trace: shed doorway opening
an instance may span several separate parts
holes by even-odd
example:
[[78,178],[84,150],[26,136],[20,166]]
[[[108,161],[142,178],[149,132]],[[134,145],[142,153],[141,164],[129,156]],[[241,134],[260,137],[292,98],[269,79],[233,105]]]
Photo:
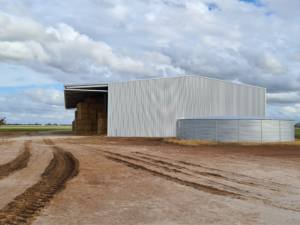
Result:
[[75,114],[75,118],[72,124],[72,130],[75,135],[94,135],[92,134],[107,135],[107,123],[108,89],[107,85],[96,86],[80,85],[65,85],[65,103],[67,109],[76,109]]

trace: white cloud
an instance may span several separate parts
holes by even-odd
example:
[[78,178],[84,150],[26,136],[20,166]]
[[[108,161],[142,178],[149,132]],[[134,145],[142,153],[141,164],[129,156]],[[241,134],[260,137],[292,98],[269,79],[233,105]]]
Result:
[[160,64],[164,64],[169,65],[171,64],[171,58],[165,55],[158,52],[145,52],[143,55],[143,57],[145,60]]
[[58,90],[53,89],[49,89],[45,90],[38,88],[34,88],[30,89],[27,89],[20,92],[7,94],[0,94],[1,105],[0,110],[0,117],[4,115],[7,119],[7,123],[56,123],[63,124],[68,123],[69,125],[74,118],[74,112],[69,110],[64,110],[64,101],[63,92]]
[[[299,0],[260,0],[261,5],[234,0],[215,0],[213,9],[209,11],[209,2],[202,0],[163,0],[153,1],[143,0],[139,1],[119,0],[61,1],[41,2],[36,0],[24,1],[1,1],[0,23],[0,70],[2,75],[0,86],[19,86],[55,83],[86,83],[103,82],[164,76],[173,76],[187,74],[192,74],[227,80],[258,86],[267,87],[269,110],[275,115],[291,116],[282,107],[296,108],[300,89],[299,42],[300,27]],[[57,100],[49,98],[49,103]],[[31,101],[40,101],[32,97]]]
[[[24,34],[26,36],[31,39],[23,42],[0,41],[0,60],[3,62],[37,62],[49,67],[53,67],[61,70],[67,73],[76,73],[78,69],[77,65],[84,62],[88,62],[88,66],[93,65],[97,67],[106,66],[112,70],[117,72],[126,73],[137,74],[150,77],[157,76],[158,74],[154,66],[148,65],[141,61],[132,59],[128,57],[117,56],[112,50],[110,46],[101,41],[94,41],[86,35],[81,34],[72,27],[63,23],[58,24],[56,28],[52,27],[44,28],[33,21],[26,20],[19,24],[19,20],[11,19],[13,24],[12,27],[16,27],[20,26],[29,27],[34,25],[39,28],[42,27],[43,39],[40,35],[36,37],[34,32],[29,35],[29,31]],[[17,35],[22,36],[24,32],[21,28],[17,34],[13,29],[6,28],[5,31],[7,37]],[[12,17],[5,16],[10,19]]]
[[156,19],[156,15],[152,13],[149,13],[145,15],[145,18],[150,22],[154,22]]
[[290,92],[286,93],[267,93],[267,103],[274,105],[287,104],[296,104],[300,102],[300,92]]
[[271,12],[274,12],[280,16],[284,18],[299,18],[300,2],[297,0],[284,0],[286,1],[278,0],[261,0],[261,3],[266,4]]
[[274,75],[282,75],[287,72],[287,70],[286,66],[282,65],[277,59],[271,52],[265,52],[259,53],[252,50],[242,50],[241,53],[245,58],[248,62],[254,65],[265,73],[270,73]]
[[44,27],[40,24],[30,19],[22,17],[22,18],[9,15],[0,11],[0,40],[3,41],[26,41],[34,39],[39,39],[43,37],[45,33],[44,31]]
[[22,91],[19,95],[28,99],[29,99],[34,102],[43,103],[50,105],[55,105],[64,106],[64,93],[61,91],[54,89],[46,89],[46,90],[39,88],[34,88],[30,89],[22,90]]
[[287,107],[282,108],[288,113],[295,113],[299,111],[299,110],[296,109],[292,107],[287,106]]
[[277,75],[281,75],[285,73],[287,69],[280,63],[272,53],[268,52],[264,52],[260,57],[258,62],[257,63],[258,67],[259,67],[265,71],[271,72],[272,74]]
[[293,60],[297,62],[300,62],[300,52],[296,53],[294,53],[290,55],[290,58]]
[[285,112],[286,112],[295,116],[300,117],[300,104],[297,104],[293,107],[287,106],[283,108]]
[[12,63],[20,62],[33,61],[37,61],[43,63],[49,62],[50,61],[50,57],[45,52],[43,48],[39,43],[31,41],[21,42],[10,42],[4,41],[6,42],[0,42],[0,60],[4,62],[14,62]]

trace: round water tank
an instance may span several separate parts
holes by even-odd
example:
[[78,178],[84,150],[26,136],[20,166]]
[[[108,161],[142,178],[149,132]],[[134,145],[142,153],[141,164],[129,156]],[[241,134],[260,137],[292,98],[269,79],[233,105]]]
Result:
[[191,140],[196,139],[203,140],[207,140],[215,142],[287,142],[295,140],[294,127],[294,120],[277,119],[261,117],[199,117],[201,118],[179,119],[177,120],[176,129],[176,133],[177,139],[184,139]]

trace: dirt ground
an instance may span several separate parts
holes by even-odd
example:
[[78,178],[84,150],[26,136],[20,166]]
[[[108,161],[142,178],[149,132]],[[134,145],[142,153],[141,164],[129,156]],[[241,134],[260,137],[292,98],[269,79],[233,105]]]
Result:
[[[300,224],[300,148],[290,146],[282,147],[236,146],[214,146],[196,147],[180,146],[166,143],[158,138],[118,138],[73,136],[69,131],[49,131],[26,135],[0,137],[0,224],[148,224],[291,224]],[[30,154],[29,160],[20,162],[20,168],[15,168],[20,158],[28,157],[28,150]]]
[[18,135],[16,136],[23,135],[29,135],[34,132],[36,131],[22,131],[6,130],[0,130],[0,136],[14,136]]

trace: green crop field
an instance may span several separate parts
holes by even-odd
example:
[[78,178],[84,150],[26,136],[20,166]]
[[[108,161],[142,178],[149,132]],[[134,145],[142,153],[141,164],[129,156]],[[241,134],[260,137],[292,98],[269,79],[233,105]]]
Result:
[[3,125],[5,126],[0,126],[0,131],[41,131],[58,130],[72,130],[72,127],[70,126],[7,126]]
[[300,138],[300,128],[296,128],[295,131],[295,137]]

